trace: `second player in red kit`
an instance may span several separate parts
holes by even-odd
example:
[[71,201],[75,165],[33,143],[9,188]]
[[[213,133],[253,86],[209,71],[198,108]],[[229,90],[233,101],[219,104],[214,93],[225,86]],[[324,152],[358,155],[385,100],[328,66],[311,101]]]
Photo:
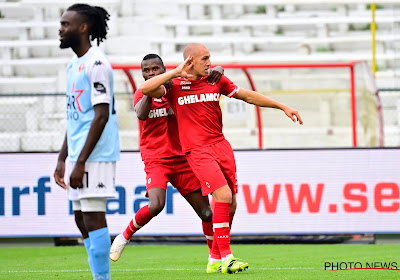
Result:
[[[119,259],[124,248],[134,233],[149,222],[153,218],[161,212],[165,205],[166,189],[169,181],[190,204],[202,221],[203,231],[206,237],[210,255],[212,254],[213,233],[212,214],[207,195],[202,197],[200,183],[190,167],[182,150],[180,142],[176,118],[168,100],[164,97],[156,98],[145,96],[137,89],[134,100],[135,110],[139,119],[140,137],[140,149],[142,158],[144,162],[146,175],[146,188],[150,203],[139,210],[129,224],[125,231],[115,238],[110,251],[110,257],[114,262]],[[144,56],[141,67],[143,78],[147,80],[165,72],[165,67],[160,56],[153,54]],[[213,83],[221,77],[223,71],[221,67],[219,72],[215,70],[208,82]],[[167,84],[168,89],[171,84]]]

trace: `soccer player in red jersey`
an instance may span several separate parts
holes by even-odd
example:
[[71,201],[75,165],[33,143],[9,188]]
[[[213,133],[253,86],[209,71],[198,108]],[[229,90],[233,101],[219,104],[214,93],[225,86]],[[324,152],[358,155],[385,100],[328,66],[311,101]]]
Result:
[[[192,169],[201,183],[203,196],[211,193],[215,201],[213,216],[214,237],[213,248],[217,246],[222,260],[211,257],[208,265],[222,261],[221,271],[226,274],[241,272],[248,268],[248,264],[234,257],[230,248],[230,228],[236,208],[236,195],[237,191],[236,166],[232,148],[222,133],[222,112],[219,104],[220,94],[236,98],[257,106],[274,108],[282,110],[285,114],[295,122],[303,123],[298,111],[254,91],[244,89],[239,87],[224,76],[217,82],[211,85],[207,83],[208,70],[211,65],[209,51],[205,46],[197,43],[191,43],[184,50],[184,62],[173,70],[160,75],[144,82],[139,88],[143,94],[156,98],[167,97],[177,118],[180,137],[183,150]],[[162,84],[172,79],[172,87],[168,92]]]
[[[140,152],[145,165],[147,194],[150,203],[140,209],[124,231],[115,238],[110,250],[110,259],[115,261],[119,259],[124,248],[134,233],[149,222],[153,218],[161,212],[165,205],[167,183],[170,182],[190,204],[202,221],[203,229],[211,255],[213,234],[212,221],[212,213],[207,196],[202,196],[200,183],[188,164],[180,143],[176,118],[173,111],[165,97],[153,98],[144,95],[137,89],[134,99],[135,110],[140,122]],[[144,57],[141,65],[143,78],[147,80],[165,72],[166,69],[161,58],[155,54],[149,54]],[[214,83],[219,80],[224,70],[219,66],[220,72],[214,70],[210,77],[209,82]]]

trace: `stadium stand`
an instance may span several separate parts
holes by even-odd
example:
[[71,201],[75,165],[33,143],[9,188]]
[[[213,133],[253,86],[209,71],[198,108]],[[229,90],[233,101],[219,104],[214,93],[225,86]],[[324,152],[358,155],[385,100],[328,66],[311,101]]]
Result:
[[[188,43],[195,41],[206,44],[213,55],[213,63],[252,63],[331,62],[361,60],[371,62],[370,7],[362,1],[328,0],[323,5],[313,0],[292,1],[262,0],[196,0],[192,1],[174,0],[167,1],[159,0],[150,5],[142,1],[115,0],[85,1],[105,7],[111,13],[110,30],[106,43],[102,46],[114,64],[138,64],[144,55],[150,52],[159,53],[168,64],[181,61],[183,47]],[[72,55],[69,50],[60,50],[58,46],[58,32],[59,18],[63,12],[74,1],[26,0],[0,1],[0,74],[0,96],[12,94],[39,94],[63,93],[65,86],[65,66]],[[344,135],[350,134],[342,124],[348,119],[347,111],[342,114],[332,114],[340,108],[332,104],[329,98],[321,98],[311,106],[299,97],[291,96],[290,101],[279,95],[275,96],[301,109],[308,127],[290,129],[290,136],[286,143],[278,136],[288,132],[290,125],[273,112],[262,110],[264,133],[264,147],[334,147],[352,145]],[[21,110],[22,115],[12,128],[0,127],[0,151],[58,150],[59,143],[55,140],[65,124],[63,120],[64,99],[57,96],[46,100],[58,109],[49,112],[40,102],[36,102],[38,116],[36,125],[28,125],[23,121],[30,117],[29,110]],[[400,37],[398,33],[400,22],[400,5],[395,1],[377,1],[376,19],[377,27],[377,67],[376,80],[379,87],[399,87],[397,81],[400,63]],[[138,149],[137,123],[132,113],[129,82],[121,71],[115,71],[115,84],[121,131],[122,149]],[[234,148],[257,148],[257,139],[253,108],[248,108],[238,125],[226,118],[225,130]],[[389,143],[398,144],[394,139],[399,135],[397,126],[400,121],[394,118],[386,131]],[[397,116],[400,106],[392,102],[395,96],[383,100],[383,111]],[[26,97],[16,97],[9,107],[26,106]],[[262,88],[265,74],[254,74],[253,78],[259,82],[256,88]],[[239,83],[248,83],[239,75],[231,70],[230,77]],[[135,80],[138,84],[142,79],[139,71],[132,71]],[[290,76],[296,84],[303,83],[300,76]],[[320,112],[327,108],[332,112],[321,119]],[[329,123],[329,132],[321,128]],[[16,140],[7,146],[7,138]],[[6,113],[2,112],[0,118],[7,119]],[[239,141],[242,135],[246,135],[246,141]],[[283,75],[276,79],[288,79]],[[40,144],[28,144],[31,140]],[[268,83],[265,92],[271,87]]]

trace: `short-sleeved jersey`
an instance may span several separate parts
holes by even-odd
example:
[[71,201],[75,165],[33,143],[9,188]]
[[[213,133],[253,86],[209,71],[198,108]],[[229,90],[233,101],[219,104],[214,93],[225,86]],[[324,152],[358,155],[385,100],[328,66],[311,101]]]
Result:
[[[183,155],[179,138],[177,121],[173,111],[168,101],[164,96],[160,98],[153,98],[151,109],[146,120],[143,121],[139,120],[140,138],[140,147],[141,155],[143,160],[153,158],[167,158],[179,155]],[[136,90],[134,98],[134,102],[135,106],[143,97],[141,90]]]
[[96,104],[105,103],[109,104],[109,118],[100,138],[92,152],[87,160],[93,162],[107,162],[119,160],[120,151],[117,118],[114,107],[113,78],[113,73],[111,65],[103,52],[96,47],[91,47],[86,54],[81,57],[74,56],[67,66],[67,132],[68,154],[69,159],[72,163],[77,160],[86,141],[87,137],[94,115],[94,107]]
[[235,96],[240,88],[234,84],[227,77],[222,76],[218,83],[211,85],[207,83],[207,76],[197,80],[192,80],[181,78],[172,79],[173,83],[172,89],[164,95],[169,101],[176,115],[178,123],[180,139],[182,146],[183,152],[187,152],[196,148],[214,144],[223,141],[225,138],[222,131],[222,114],[219,102],[221,94],[231,97]]

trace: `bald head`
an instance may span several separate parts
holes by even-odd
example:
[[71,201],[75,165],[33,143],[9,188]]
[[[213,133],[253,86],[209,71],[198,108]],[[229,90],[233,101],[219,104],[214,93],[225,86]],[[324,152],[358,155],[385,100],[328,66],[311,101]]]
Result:
[[184,50],[184,57],[185,61],[190,55],[191,59],[191,63],[192,65],[190,69],[188,69],[188,73],[192,75],[194,80],[196,80],[204,76],[208,75],[208,69],[209,69],[211,65],[210,58],[210,54],[208,50],[204,45],[197,43],[192,43],[188,45],[187,45],[185,49]]
[[197,43],[190,43],[190,44],[186,46],[183,53],[184,59],[185,59],[190,55],[193,57],[197,56],[200,52],[205,50],[208,51],[206,47],[204,45]]

